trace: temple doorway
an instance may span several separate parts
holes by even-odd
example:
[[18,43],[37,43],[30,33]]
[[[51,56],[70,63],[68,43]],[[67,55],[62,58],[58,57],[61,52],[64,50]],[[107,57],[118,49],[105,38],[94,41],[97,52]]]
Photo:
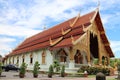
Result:
[[94,58],[98,58],[98,53],[99,55],[98,50],[99,52],[98,47],[98,40],[97,35],[93,35],[93,33],[90,33],[90,52],[93,56]]
[[74,58],[76,64],[83,64],[83,57],[80,51],[81,50],[77,50],[75,55]]

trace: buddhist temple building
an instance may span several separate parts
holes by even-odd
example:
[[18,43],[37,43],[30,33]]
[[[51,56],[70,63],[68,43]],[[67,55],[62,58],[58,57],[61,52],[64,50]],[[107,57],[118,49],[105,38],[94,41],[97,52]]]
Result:
[[5,58],[4,64],[15,64],[18,66],[19,66],[24,62],[28,64],[27,70],[32,70],[34,65],[35,61],[38,61],[40,63],[41,71],[48,71],[49,66],[53,63],[54,60],[56,60],[62,65],[64,64],[66,67],[66,71],[71,71],[78,68],[83,65],[89,65],[89,66],[93,65],[93,62],[94,58],[98,58],[99,62],[98,64],[100,65],[104,65],[102,63],[102,59],[106,59],[106,64],[109,65],[111,56],[112,57],[114,57],[114,55],[111,49],[110,44],[106,35],[105,30],[102,23],[99,11],[99,9],[97,9],[95,10],[82,16],[79,15],[75,17],[57,25],[52,27],[52,28],[46,30],[28,38],[16,47],[11,53],[7,55],[7,58]]

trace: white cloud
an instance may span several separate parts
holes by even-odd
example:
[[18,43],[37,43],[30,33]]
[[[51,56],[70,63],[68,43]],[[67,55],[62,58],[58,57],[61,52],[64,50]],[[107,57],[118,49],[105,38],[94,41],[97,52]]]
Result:
[[115,55],[115,57],[120,57],[120,55],[117,53],[120,53],[120,41],[109,41],[111,42],[111,46],[113,51]]
[[4,37],[0,37],[0,44],[8,42],[10,42],[17,41],[15,39],[11,38]]
[[10,43],[15,41],[17,40],[13,38],[1,37],[0,38],[0,53],[3,57],[6,53],[7,55],[9,51],[11,51],[13,46],[8,44],[10,44]]
[[108,15],[104,15],[100,16],[102,17],[102,20],[103,24],[107,24],[109,21],[110,18],[111,20],[112,15],[110,15],[106,14]]
[[6,25],[0,25],[0,34],[3,35],[13,36],[24,37],[28,37],[41,31],[42,30],[36,30],[24,27],[20,26],[16,26]]
[[[54,20],[59,20],[70,17],[72,15],[76,15],[74,14],[75,10],[71,9],[74,8],[76,6],[80,5],[83,3],[78,3],[78,0],[73,1],[73,0],[66,1],[64,0],[58,1],[60,0],[55,0],[57,1],[49,2],[49,3],[46,1],[37,1],[37,3],[33,6],[27,9],[25,13],[22,15],[26,15],[28,17],[24,20],[17,21],[16,25],[25,25],[27,27],[39,27],[36,25],[42,25],[48,23],[46,22],[44,21],[49,17]],[[71,12],[72,13],[68,13],[67,15],[63,15],[67,13],[65,13],[65,10],[70,10]],[[23,7],[23,9],[21,8],[22,11],[25,11]]]

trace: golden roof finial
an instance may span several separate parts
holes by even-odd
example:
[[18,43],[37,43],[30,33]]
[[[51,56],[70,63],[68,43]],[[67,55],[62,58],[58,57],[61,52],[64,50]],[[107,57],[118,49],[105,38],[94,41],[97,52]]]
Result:
[[99,10],[100,4],[100,0],[98,0],[97,10],[98,8]]

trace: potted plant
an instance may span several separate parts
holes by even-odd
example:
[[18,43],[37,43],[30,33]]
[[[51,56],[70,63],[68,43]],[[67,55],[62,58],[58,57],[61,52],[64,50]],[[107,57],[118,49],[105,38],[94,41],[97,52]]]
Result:
[[27,64],[26,63],[22,63],[20,69],[19,76],[20,78],[24,78],[26,72]]
[[53,63],[53,67],[55,72],[59,72],[60,70],[60,65],[58,61],[56,59]]
[[53,67],[54,66],[50,65],[48,75],[49,78],[52,78],[53,72]]
[[0,77],[2,73],[2,63],[0,61]]
[[40,67],[39,68],[40,64],[37,62],[39,61],[36,61],[33,68],[33,77],[36,78],[38,77],[38,75]]
[[65,77],[65,66],[63,64],[61,71],[61,77]]

